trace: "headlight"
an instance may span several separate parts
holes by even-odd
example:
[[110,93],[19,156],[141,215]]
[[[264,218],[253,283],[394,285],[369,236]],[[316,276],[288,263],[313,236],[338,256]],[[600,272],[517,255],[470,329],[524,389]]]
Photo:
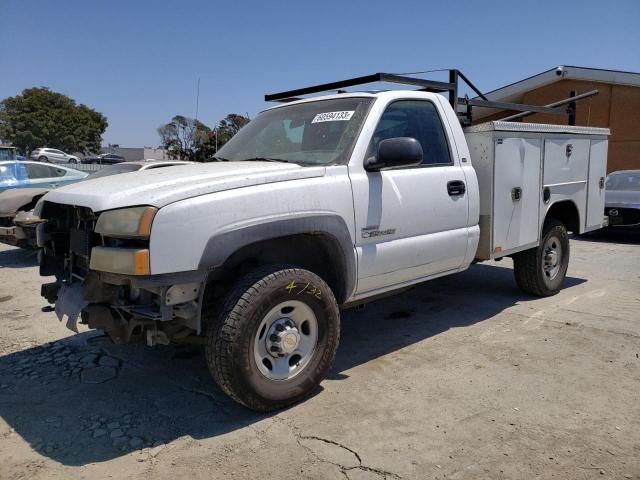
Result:
[[132,275],[150,275],[149,254],[149,249],[118,248],[104,247],[97,246],[92,249],[90,264],[90,269],[100,271]]
[[102,235],[110,237],[137,238],[148,238],[150,234],[152,222],[157,210],[155,207],[148,207],[142,206],[108,211],[101,213],[96,224],[95,231]]

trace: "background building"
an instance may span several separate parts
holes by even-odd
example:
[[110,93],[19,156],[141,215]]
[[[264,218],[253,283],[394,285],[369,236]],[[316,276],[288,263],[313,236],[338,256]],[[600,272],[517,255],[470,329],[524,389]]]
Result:
[[128,161],[135,161],[145,159],[169,160],[167,150],[160,148],[143,147],[137,148],[132,148],[122,147],[115,145],[110,145],[101,149],[101,153],[110,153],[123,156]]
[[[569,66],[560,66],[490,92],[485,94],[489,100],[538,105],[543,105],[569,97],[572,91],[582,93],[595,89],[599,90],[599,95],[577,102],[576,125],[611,128],[611,135],[609,139],[608,171],[627,169],[640,169],[640,73],[608,70]],[[501,118],[515,112],[499,111],[479,108],[474,110],[474,124]],[[568,120],[567,116],[547,114],[535,114],[525,118],[525,122],[566,124]]]

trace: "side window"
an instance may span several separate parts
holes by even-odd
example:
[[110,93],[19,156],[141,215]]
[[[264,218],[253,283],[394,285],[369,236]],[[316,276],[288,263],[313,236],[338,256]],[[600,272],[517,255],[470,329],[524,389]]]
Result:
[[452,163],[445,132],[438,112],[434,104],[429,101],[421,100],[402,100],[391,103],[384,112],[375,130],[367,156],[372,156],[376,154],[379,142],[386,139],[398,137],[412,137],[419,141],[423,150],[423,165],[446,165]]
[[27,172],[29,178],[34,179],[39,179],[56,177],[60,177],[65,175],[65,170],[58,168],[52,167],[47,165],[35,164],[26,164]]

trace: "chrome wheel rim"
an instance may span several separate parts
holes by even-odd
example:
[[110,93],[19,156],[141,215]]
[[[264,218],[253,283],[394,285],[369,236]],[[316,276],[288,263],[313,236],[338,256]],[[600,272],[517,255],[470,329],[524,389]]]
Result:
[[549,237],[546,241],[543,248],[542,265],[545,276],[548,280],[552,280],[556,278],[560,269],[562,262],[562,255],[563,253],[560,239],[554,235]]
[[271,380],[281,381],[290,379],[297,375],[307,366],[315,351],[318,337],[318,322],[313,310],[303,302],[295,300],[288,300],[280,303],[270,310],[263,318],[256,332],[253,351],[255,364],[262,375]]

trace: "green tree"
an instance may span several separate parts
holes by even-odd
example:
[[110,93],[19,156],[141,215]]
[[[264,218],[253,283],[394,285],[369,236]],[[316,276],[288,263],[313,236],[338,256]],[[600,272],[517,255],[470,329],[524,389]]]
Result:
[[218,148],[220,148],[228,141],[244,126],[251,120],[249,118],[238,114],[230,113],[224,119],[220,121],[216,130]]
[[217,128],[212,129],[198,120],[180,115],[176,115],[169,123],[160,126],[157,130],[161,138],[161,143],[168,151],[169,158],[176,159],[205,162],[215,155],[217,151],[245,125],[249,122],[249,118],[236,114],[228,114],[219,124]]
[[11,143],[24,153],[38,147],[46,147],[55,148],[69,152],[97,152],[100,148],[103,134],[108,125],[107,120],[102,114],[82,104],[78,104],[72,99],[60,93],[51,91],[46,87],[25,89],[19,96],[5,98],[0,104],[0,139]]
[[175,159],[195,161],[204,161],[201,150],[203,145],[206,144],[211,132],[210,128],[198,120],[180,115],[176,115],[169,123],[160,126],[157,130],[161,138],[162,145],[168,150],[168,154],[170,158]]

